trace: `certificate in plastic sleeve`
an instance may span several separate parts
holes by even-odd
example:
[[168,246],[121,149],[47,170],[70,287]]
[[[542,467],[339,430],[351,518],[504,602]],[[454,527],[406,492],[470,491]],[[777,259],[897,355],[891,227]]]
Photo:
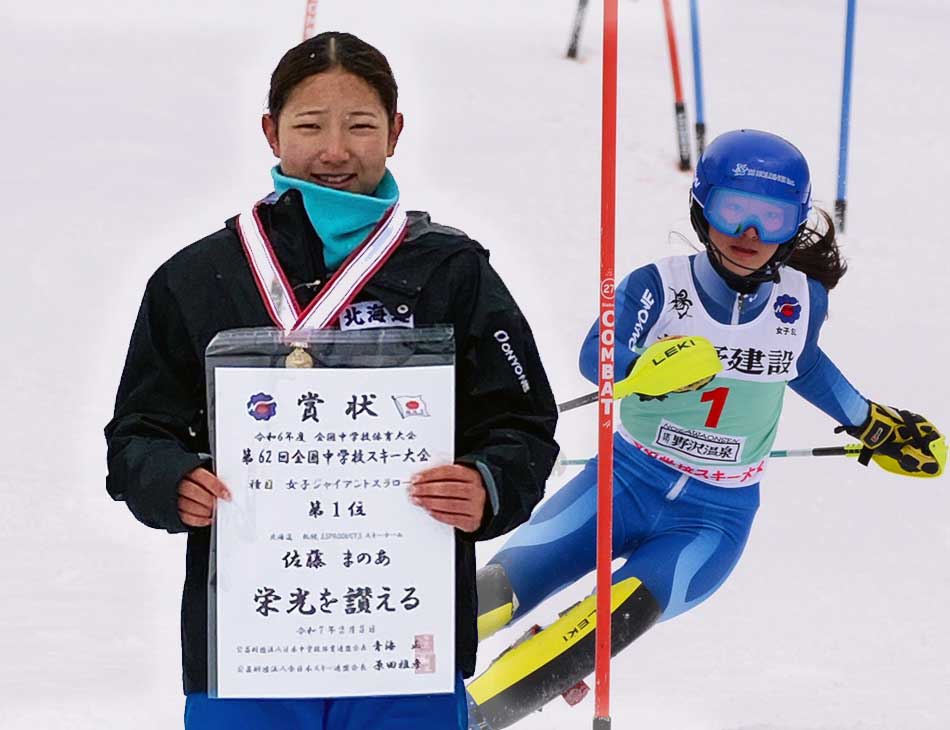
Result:
[[207,349],[207,363],[215,472],[233,494],[232,502],[219,501],[214,521],[209,581],[209,695],[222,698],[300,698],[427,694],[454,691],[454,531],[411,502],[407,493],[412,474],[454,461],[454,345],[451,328],[389,330],[284,332],[272,329],[231,331],[219,334]]

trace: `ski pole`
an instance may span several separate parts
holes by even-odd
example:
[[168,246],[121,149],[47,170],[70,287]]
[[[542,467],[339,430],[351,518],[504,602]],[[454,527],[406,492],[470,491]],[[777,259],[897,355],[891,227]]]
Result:
[[837,446],[817,447],[809,449],[779,450],[774,450],[769,453],[770,458],[800,457],[815,456],[837,456],[858,457],[864,446],[859,443],[853,443],[842,446]]
[[585,405],[596,402],[598,399],[598,392],[594,391],[585,395],[558,404],[558,412],[565,412],[579,407]]
[[305,12],[305,16],[303,36],[303,40],[307,40],[315,35],[316,25],[316,16],[318,0],[307,0]]
[[[770,458],[822,456],[844,456],[857,458],[864,446],[859,443],[852,443],[841,446],[832,446],[787,450],[774,450],[769,453]],[[562,459],[558,460],[558,466],[581,466],[586,464],[590,459]]]
[[701,157],[705,146],[705,127],[703,85],[699,19],[698,6],[698,0],[690,0],[692,49],[696,115],[695,126],[697,148],[696,150],[697,158]]
[[579,0],[575,16],[569,47],[566,56],[570,59],[575,59],[577,56],[580,36],[584,18],[589,0]]
[[679,152],[679,169],[685,171],[691,168],[687,117],[683,97],[672,9],[669,0],[663,0],[664,12],[671,67],[673,79],[675,102],[674,106],[677,137]]
[[855,10],[855,0],[848,0],[846,23],[846,32],[842,98],[839,138],[839,157],[837,195],[835,203],[836,225],[841,232],[845,232],[847,159],[848,159],[852,64]]

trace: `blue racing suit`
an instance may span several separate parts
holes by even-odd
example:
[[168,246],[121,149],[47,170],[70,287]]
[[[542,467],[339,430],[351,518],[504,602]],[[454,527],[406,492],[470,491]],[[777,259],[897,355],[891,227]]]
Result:
[[[613,555],[626,561],[614,574],[614,582],[633,576],[639,578],[660,604],[662,621],[674,617],[703,601],[722,584],[736,564],[746,543],[759,502],[759,480],[721,486],[675,468],[618,433],[614,440],[614,512]],[[590,572],[595,566],[596,499],[597,459],[591,459],[582,471],[535,512],[528,523],[520,527],[490,562],[503,565],[516,599],[514,619],[535,607],[544,599]],[[705,252],[689,257],[689,272],[698,303],[665,285],[657,265],[652,264],[633,271],[617,288],[616,369],[618,379],[629,372],[666,306],[679,309],[673,335],[701,334],[690,330],[695,319],[683,309],[701,307],[704,316],[715,323],[739,327],[774,316],[764,309],[771,303],[776,319],[768,319],[769,327],[784,328],[795,315],[796,300],[774,296],[772,281],[761,284],[753,294],[739,295],[715,272]],[[827,290],[815,280],[807,279],[807,331],[796,362],[795,376],[786,383],[797,393],[843,425],[858,425],[866,419],[869,407],[866,399],[851,385],[818,345],[818,334],[827,312]],[[596,384],[599,352],[598,326],[595,321],[581,348],[580,369],[584,376]]]

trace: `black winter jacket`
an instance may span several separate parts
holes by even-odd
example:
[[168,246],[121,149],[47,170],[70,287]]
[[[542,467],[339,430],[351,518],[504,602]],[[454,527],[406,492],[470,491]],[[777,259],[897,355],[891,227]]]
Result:
[[[465,677],[473,674],[477,641],[474,540],[495,538],[524,522],[540,499],[559,450],[553,438],[558,413],[529,326],[499,277],[489,264],[487,251],[459,231],[432,223],[426,213],[410,213],[407,238],[355,299],[382,301],[390,312],[412,313],[416,325],[452,324],[456,343],[456,461],[486,466],[495,482],[481,527],[475,534],[456,533],[456,662]],[[255,285],[232,219],[225,228],[185,248],[160,267],[149,280],[133,331],[112,421],[105,428],[108,450],[107,490],[113,499],[125,501],[132,513],[147,526],[189,534],[181,615],[184,693],[207,691],[207,589],[210,528],[188,528],[177,515],[177,487],[183,476],[198,466],[210,464],[203,352],[216,333],[232,328],[272,326]],[[293,190],[258,210],[278,258],[302,307],[306,306],[327,279],[320,240],[307,219],[299,193]],[[512,353],[523,370],[520,377],[515,371]]]

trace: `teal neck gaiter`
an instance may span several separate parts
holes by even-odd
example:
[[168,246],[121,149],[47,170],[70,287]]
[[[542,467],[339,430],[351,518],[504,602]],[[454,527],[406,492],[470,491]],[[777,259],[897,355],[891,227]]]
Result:
[[399,191],[395,180],[388,169],[372,195],[357,194],[325,187],[301,179],[286,177],[276,165],[271,171],[276,193],[281,195],[291,188],[301,192],[307,216],[323,243],[325,265],[330,272],[336,270],[351,252],[366,239],[387,210],[395,204],[399,197]]

